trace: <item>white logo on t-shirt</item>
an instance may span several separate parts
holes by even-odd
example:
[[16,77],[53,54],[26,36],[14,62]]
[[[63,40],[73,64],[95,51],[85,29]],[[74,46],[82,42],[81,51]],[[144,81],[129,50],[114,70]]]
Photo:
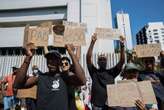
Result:
[[52,85],[52,89],[53,91],[58,90],[59,90],[60,82],[59,84],[59,79],[55,80],[54,80]]

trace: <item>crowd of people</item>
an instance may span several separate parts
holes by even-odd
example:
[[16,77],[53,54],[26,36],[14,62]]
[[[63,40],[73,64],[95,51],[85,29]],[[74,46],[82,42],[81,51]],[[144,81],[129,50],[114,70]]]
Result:
[[[164,75],[163,71],[164,63],[164,54],[163,50],[160,54],[160,62],[161,68],[157,71],[155,71],[155,58],[145,58],[143,61],[143,65],[137,64],[137,57],[132,57],[128,60],[126,65],[125,62],[125,39],[122,37],[120,37],[120,59],[118,63],[113,67],[107,70],[107,57],[104,53],[99,55],[97,60],[98,68],[92,61],[92,57],[94,46],[97,40],[97,35],[93,34],[91,38],[91,42],[86,55],[88,71],[92,80],[92,83],[86,78],[85,73],[82,67],[79,62],[79,46],[75,53],[75,47],[71,44],[67,44],[65,47],[70,57],[66,56],[62,56],[59,52],[55,50],[51,50],[45,53],[45,57],[47,62],[48,71],[44,73],[38,69],[38,68],[35,64],[32,69],[33,73],[31,74],[27,73],[30,63],[34,54],[34,49],[30,47],[30,46],[26,48],[26,56],[20,68],[13,67],[13,73],[5,77],[1,82],[1,89],[3,97],[4,110],[164,110]],[[151,104],[147,105],[141,100],[137,100],[133,103],[137,106],[131,107],[112,107],[107,105],[107,84],[115,84],[115,78],[120,74],[123,80],[131,80],[142,81],[147,80],[151,81],[154,92],[157,100],[157,104]],[[32,88],[33,86],[37,86],[36,99],[28,98],[18,99],[20,98],[16,97],[19,89],[23,89]],[[144,64],[144,70],[142,67]]]

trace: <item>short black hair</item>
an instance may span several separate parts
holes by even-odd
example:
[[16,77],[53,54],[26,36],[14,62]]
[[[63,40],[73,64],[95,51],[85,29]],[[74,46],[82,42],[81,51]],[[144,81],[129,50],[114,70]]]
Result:
[[48,58],[46,59],[50,58],[55,57],[59,59],[61,59],[61,55],[58,51],[54,50],[49,51],[46,55],[45,53],[45,58]]
[[67,57],[65,56],[61,58],[61,61],[66,60],[70,63],[69,64],[71,63],[70,59]]

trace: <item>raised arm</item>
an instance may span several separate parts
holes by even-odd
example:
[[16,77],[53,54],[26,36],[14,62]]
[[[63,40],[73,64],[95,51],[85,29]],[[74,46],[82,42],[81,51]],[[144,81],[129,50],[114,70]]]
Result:
[[74,53],[72,47],[73,49],[73,45],[66,45],[66,48],[72,60],[74,71],[74,75],[75,73],[76,78],[70,82],[74,82],[75,85],[84,85],[86,82],[85,74],[83,69],[79,63],[77,58],[75,54]]
[[120,38],[120,45],[121,49],[120,56],[120,60],[116,66],[117,69],[120,70],[121,70],[123,65],[125,62],[125,52],[124,45],[125,39],[122,35]]
[[93,48],[97,39],[97,35],[95,33],[94,35],[93,33],[92,38],[87,54],[87,65],[90,64],[94,65],[93,64],[92,57]]
[[32,49],[29,47],[27,47],[26,50],[26,56],[23,63],[19,69],[18,70],[16,74],[16,76],[14,82],[14,88],[20,89],[19,88],[29,87],[35,84],[37,80],[37,77],[35,77],[27,78],[27,75],[26,74],[30,63],[33,56],[33,52],[34,53]]
[[80,46],[76,46],[76,55],[78,62],[80,60],[81,54],[81,47]]

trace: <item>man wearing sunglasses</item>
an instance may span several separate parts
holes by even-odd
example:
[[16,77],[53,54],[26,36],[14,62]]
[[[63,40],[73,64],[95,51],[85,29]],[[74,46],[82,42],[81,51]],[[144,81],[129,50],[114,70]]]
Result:
[[47,66],[49,71],[45,73],[38,76],[39,77],[34,76],[29,78],[28,79],[26,74],[30,63],[34,53],[33,49],[29,47],[26,50],[26,57],[20,69],[18,70],[16,78],[14,83],[14,87],[17,88],[26,88],[30,87],[34,85],[37,85],[37,110],[70,110],[68,104],[69,104],[67,87],[68,85],[79,86],[84,85],[86,81],[84,71],[81,66],[78,62],[76,56],[74,54],[70,44],[69,44],[65,46],[70,56],[73,63],[74,72],[74,76],[63,76],[63,74],[64,73],[60,72],[61,60],[61,55],[58,51],[52,50],[45,54],[45,57],[47,62]]
[[[64,56],[63,58],[62,56],[61,63],[62,63],[61,68],[62,73],[63,71],[63,76],[67,77],[72,76],[74,75],[73,71],[71,67],[72,67],[70,60],[68,57]],[[68,85],[67,88],[68,93],[68,97],[69,103],[68,101],[69,109],[70,110],[77,110],[75,102],[75,90],[76,86]]]
[[122,69],[122,67],[125,61],[124,48],[124,40],[125,40],[122,36],[120,40],[121,51],[120,60],[118,64],[114,67],[110,69],[106,69],[107,63],[107,57],[104,55],[103,54],[98,56],[98,64],[99,68],[96,68],[93,63],[92,58],[92,53],[94,45],[97,39],[97,38],[96,34],[94,34],[91,41],[90,46],[87,53],[87,65],[89,72],[90,75],[92,79],[92,89],[91,94],[92,94],[91,98],[91,102],[93,106],[93,110],[108,110],[108,108],[106,104],[105,105],[107,98],[106,85],[109,84],[113,84],[115,79],[117,75],[118,76]]

